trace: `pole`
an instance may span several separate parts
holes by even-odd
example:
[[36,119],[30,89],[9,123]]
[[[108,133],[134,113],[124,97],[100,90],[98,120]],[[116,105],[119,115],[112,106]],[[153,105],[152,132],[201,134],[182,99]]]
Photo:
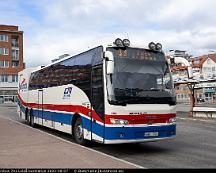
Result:
[[193,109],[195,105],[195,84],[193,83],[188,83],[188,87],[190,91],[190,106],[189,117],[193,117]]

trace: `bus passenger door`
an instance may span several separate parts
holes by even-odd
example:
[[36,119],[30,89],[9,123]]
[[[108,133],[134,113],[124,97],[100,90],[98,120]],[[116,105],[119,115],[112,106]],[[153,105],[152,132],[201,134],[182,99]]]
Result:
[[38,90],[38,122],[37,123],[41,125],[43,125],[43,90]]
[[104,103],[103,84],[103,68],[102,64],[94,67],[92,67],[92,73],[91,100],[92,113],[91,114],[91,139],[101,143],[105,142],[104,141]]

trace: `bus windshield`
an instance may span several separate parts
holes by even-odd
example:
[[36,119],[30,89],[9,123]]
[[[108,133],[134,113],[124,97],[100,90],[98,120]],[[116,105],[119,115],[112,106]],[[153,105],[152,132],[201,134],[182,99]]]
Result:
[[144,49],[128,48],[124,50],[112,48],[108,51],[112,51],[114,56],[114,73],[110,75],[107,75],[108,100],[110,104],[118,105],[135,104],[168,104],[173,105],[176,103],[172,80],[168,64],[167,63],[164,54],[160,52],[156,52]]

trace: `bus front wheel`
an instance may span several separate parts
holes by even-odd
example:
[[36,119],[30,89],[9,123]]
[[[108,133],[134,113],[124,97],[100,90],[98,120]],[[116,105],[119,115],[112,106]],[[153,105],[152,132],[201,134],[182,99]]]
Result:
[[82,121],[80,117],[78,117],[75,122],[73,129],[73,136],[76,142],[77,143],[82,145],[86,145],[87,143],[87,142],[84,138],[84,131],[83,133],[84,129],[83,131]]

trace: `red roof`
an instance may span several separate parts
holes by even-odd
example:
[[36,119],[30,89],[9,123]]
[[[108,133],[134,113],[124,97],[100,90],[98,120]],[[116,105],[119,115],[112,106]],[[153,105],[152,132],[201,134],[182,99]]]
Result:
[[214,61],[216,64],[216,53],[208,55],[208,57]]
[[192,58],[192,67],[195,68],[202,68],[203,63],[207,60],[207,56],[205,55],[201,56]]
[[192,58],[192,62],[193,68],[202,68],[203,63],[209,58],[212,59],[216,64],[216,53],[212,54],[206,55],[204,55],[197,57]]
[[[213,54],[205,55],[204,55],[197,57],[195,57],[191,58],[192,66],[192,68],[202,68],[204,62],[209,58],[212,59],[216,64],[216,53]],[[182,71],[187,70],[187,67],[185,66],[177,65],[173,67],[172,66],[171,71],[175,72],[173,71]],[[167,56],[167,58],[171,58],[169,57]]]

